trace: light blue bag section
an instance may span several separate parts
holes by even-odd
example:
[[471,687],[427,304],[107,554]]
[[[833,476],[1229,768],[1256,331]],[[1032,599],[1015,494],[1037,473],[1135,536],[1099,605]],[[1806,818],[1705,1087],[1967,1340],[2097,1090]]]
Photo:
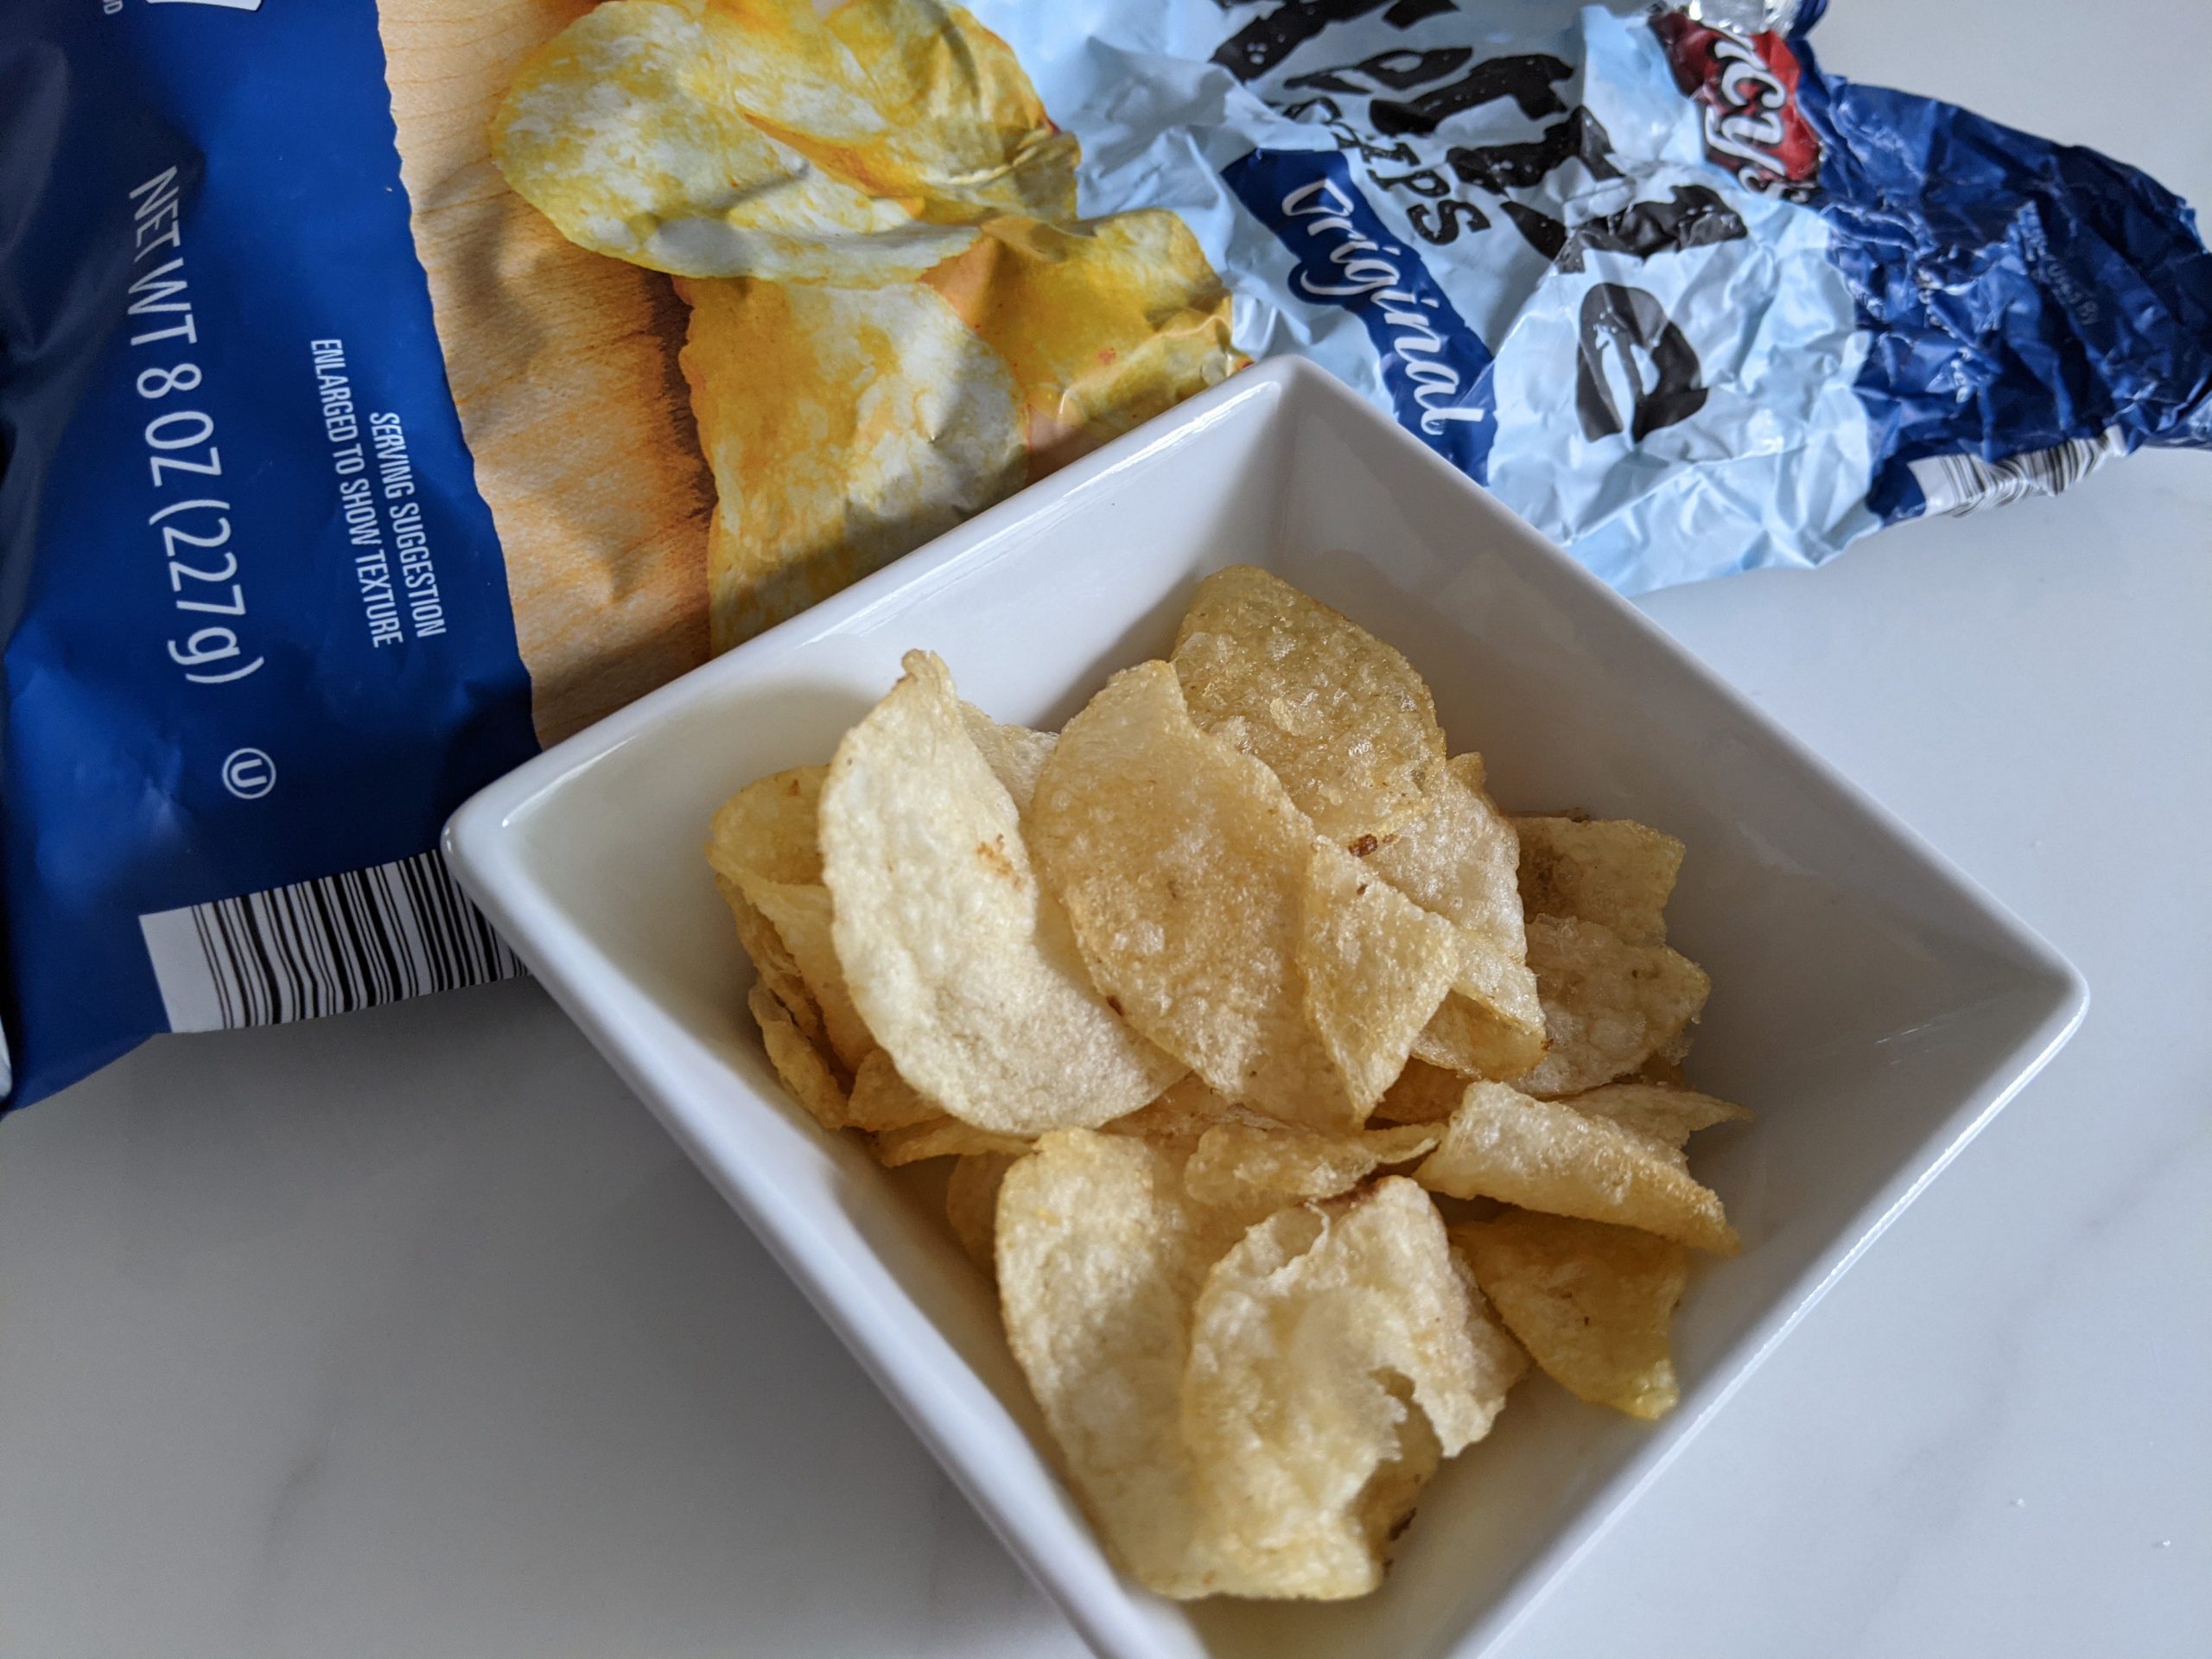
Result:
[[[1184,214],[1234,292],[1236,343],[1256,357],[1292,351],[1323,364],[1434,445],[1407,378],[1483,365],[1465,397],[1495,424],[1487,442],[1458,442],[1454,460],[1610,582],[1629,594],[1762,565],[1815,565],[1884,523],[2058,488],[2139,444],[2212,442],[2212,271],[2186,207],[2133,169],[1987,123],[1953,106],[1822,77],[1805,37],[1821,8],[1805,8],[1793,35],[1745,37],[1669,14],[1507,0],[1078,0],[1051,6],[982,0],[972,10],[1016,48],[1053,117],[1083,140],[1084,213],[1166,206]],[[1357,260],[1381,287],[1356,299],[1319,291],[1313,264]],[[1423,307],[1437,296],[1450,313],[1393,344],[1377,314]],[[1326,172],[1346,211],[1316,216],[1312,186]]]

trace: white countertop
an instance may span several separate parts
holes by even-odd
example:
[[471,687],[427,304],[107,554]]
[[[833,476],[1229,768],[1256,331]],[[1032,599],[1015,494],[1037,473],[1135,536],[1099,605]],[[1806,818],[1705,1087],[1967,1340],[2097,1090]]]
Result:
[[[0,1123],[0,1654],[10,1659],[1074,1659],[1083,1651],[741,1226],[533,985],[512,984],[314,1026],[156,1042],[64,1096]],[[1655,596],[1649,613],[1980,878],[2082,967],[2095,1001],[2076,1039],[1891,1229],[1515,1637],[1515,1659],[2180,1659],[2212,1640],[2212,457],[2145,454],[2056,500],[1886,532],[1817,574],[1745,576]],[[1837,1],[1815,37],[1827,65],[2109,150],[2212,207],[2211,13],[2197,0]]]

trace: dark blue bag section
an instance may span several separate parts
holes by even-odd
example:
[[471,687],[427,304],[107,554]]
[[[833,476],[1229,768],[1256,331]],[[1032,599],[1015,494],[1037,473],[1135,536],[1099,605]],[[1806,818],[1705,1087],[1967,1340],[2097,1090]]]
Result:
[[1868,505],[1886,521],[1919,515],[1926,504],[1911,461],[1961,454],[1990,464],[2100,440],[2128,451],[2146,444],[2212,447],[2212,265],[2187,204],[2145,174],[2087,149],[2053,143],[1949,105],[1821,73],[1802,31],[1819,16],[1815,10],[1790,42],[1804,70],[1799,101],[1823,149],[1815,205],[1833,226],[1832,256],[1853,291],[1872,346],[1855,385],[1870,416],[1875,463]]
[[[87,0],[11,0],[0,23],[0,387],[7,472],[0,488],[0,625],[4,625],[4,1020],[18,1105],[49,1094],[168,1025],[139,918],[420,855],[461,798],[536,751],[501,561],[454,410],[409,225],[372,4],[138,5],[106,16]],[[335,971],[327,961],[276,964],[312,986]],[[284,948],[257,930],[233,941],[244,952]]]
[[1255,217],[1268,226],[1298,262],[1290,286],[1302,298],[1347,308],[1359,317],[1375,346],[1399,423],[1478,481],[1485,481],[1497,424],[1491,352],[1450,302],[1414,247],[1393,238],[1355,183],[1343,156],[1330,151],[1255,149],[1224,169],[1224,177]]

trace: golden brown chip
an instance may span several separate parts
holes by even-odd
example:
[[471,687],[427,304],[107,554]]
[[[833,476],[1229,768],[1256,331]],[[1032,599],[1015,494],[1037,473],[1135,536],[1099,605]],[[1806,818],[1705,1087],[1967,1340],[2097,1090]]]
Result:
[[1003,363],[931,289],[912,284],[857,291],[760,283],[686,283],[680,287],[693,308],[680,362],[718,497],[709,545],[712,645],[722,651],[813,605],[1008,494],[1024,481],[1025,454],[1017,390]]
[[1633,1229],[1522,1210],[1510,1210],[1493,1221],[1452,1230],[1484,1293],[1540,1368],[1581,1399],[1651,1421],[1675,1407],[1679,1391],[1669,1348],[1671,1319],[1688,1278],[1688,1254],[1682,1244]]
[[1432,1202],[1411,1182],[1388,1177],[1354,1199],[1281,1210],[1256,1226],[1213,1268],[1196,1302],[1181,1414],[1210,1556],[1209,1592],[1249,1596],[1336,1599],[1364,1594],[1379,1585],[1389,1544],[1410,1516],[1415,1496],[1442,1460],[1486,1434],[1522,1363],[1518,1350],[1480,1318]]
[[762,881],[790,885],[818,885],[822,880],[817,835],[819,798],[827,767],[811,766],[791,768],[756,779],[727,800],[711,820],[707,857],[717,874],[747,889]]
[[1141,1109],[1103,1126],[1104,1132],[1132,1135],[1160,1143],[1164,1147],[1187,1154],[1208,1129],[1224,1123],[1239,1123],[1264,1128],[1279,1126],[1279,1121],[1227,1101],[1195,1075],[1186,1075]]
[[1231,299],[1188,226],[1172,212],[1144,210],[1059,224],[1012,218],[991,220],[969,251],[931,270],[925,278],[1007,365],[1019,391],[1033,477],[1039,477],[1221,380],[1248,361],[1231,344]]
[[1056,131],[1011,48],[963,10],[931,0],[847,0],[823,21],[858,61],[887,128],[874,143],[848,151],[842,164],[877,194],[920,198],[922,217],[963,223],[1005,213],[1058,219],[1075,217],[1077,145],[1072,135]]
[[1172,669],[1154,662],[1118,674],[1065,728],[1041,776],[1029,826],[1041,869],[1065,906],[1094,976],[1137,1028],[1188,1064],[1217,1092],[1294,1120],[1348,1125],[1357,1119],[1306,1020],[1295,960],[1313,831],[1263,766],[1195,728],[1185,710]]
[[856,1068],[846,1112],[849,1126],[872,1132],[899,1130],[944,1120],[947,1116],[940,1106],[919,1094],[899,1073],[888,1052],[880,1048],[870,1052]]
[[1016,1155],[999,1153],[971,1153],[960,1155],[948,1180],[945,1201],[949,1224],[965,1253],[988,1275],[995,1273],[995,1245],[998,1196],[1005,1173],[1016,1160]]
[[972,705],[963,702],[960,710],[969,734],[993,772],[1014,800],[1018,812],[1027,815],[1033,797],[1037,779],[1057,740],[1057,734],[997,722]]
[[761,1031],[764,1046],[772,1066],[789,1093],[823,1128],[834,1131],[845,1126],[845,1092],[824,1057],[799,1031],[779,1001],[762,985],[756,982],[748,994],[748,1004]]
[[1753,1115],[1744,1107],[1687,1089],[1630,1082],[1611,1084],[1568,1097],[1565,1103],[1586,1114],[1593,1114],[1678,1148],[1684,1147],[1690,1134],[1727,1122],[1749,1120]]
[[1702,969],[1666,946],[1630,945],[1599,924],[1540,915],[1527,923],[1528,960],[1535,975],[1551,1046],[1541,1063],[1514,1083],[1523,1092],[1548,1097],[1577,1094],[1622,1077],[1682,1040],[1704,1005],[1711,983]]
[[1421,1185],[1458,1198],[1490,1198],[1532,1210],[1635,1227],[1719,1254],[1733,1255],[1738,1242],[1717,1196],[1690,1176],[1681,1150],[1562,1101],[1533,1099],[1503,1084],[1471,1083],[1437,1151],[1413,1173]]
[[1375,1116],[1385,1122],[1414,1125],[1444,1122],[1449,1119],[1464,1097],[1470,1078],[1416,1058],[1410,1059],[1376,1109]]
[[1316,842],[1310,855],[1297,957],[1308,1019],[1354,1102],[1370,1109],[1402,1071],[1411,1047],[1438,1008],[1462,963],[1462,937],[1445,918],[1426,912],[1332,844]]
[[1291,1203],[1336,1197],[1353,1188],[1380,1167],[1423,1157],[1439,1143],[1440,1130],[1421,1126],[1332,1134],[1281,1125],[1224,1122],[1205,1130],[1185,1167],[1185,1186],[1194,1199],[1232,1214],[1248,1226]]
[[[1351,865],[1351,856],[1319,841],[1268,767],[1191,722],[1172,668],[1154,662],[1118,674],[1067,727],[1041,775],[1028,830],[1046,880],[1062,900],[1094,978],[1138,1030],[1185,1062],[1219,1094],[1287,1121],[1319,1128],[1356,1128],[1380,1094],[1379,1072],[1395,1073],[1385,1041],[1418,1024],[1429,982],[1419,972],[1360,976],[1359,963],[1414,961],[1434,944],[1423,912],[1378,883],[1340,917],[1314,912],[1338,888],[1329,878],[1308,879],[1316,858]],[[1330,1007],[1339,1057],[1357,1063],[1347,1075],[1315,1028],[1303,960],[1319,960],[1304,941],[1316,932],[1332,936],[1330,973],[1370,986],[1382,1002],[1360,1012],[1361,1032],[1339,1013],[1337,984],[1316,994]]]
[[971,740],[949,671],[932,654],[910,652],[899,684],[841,741],[820,798],[820,836],[825,882],[835,900],[834,943],[855,1005],[904,1078],[955,1118],[1004,1135],[1029,1135],[1051,1128],[1100,1124],[1148,1103],[1185,1068],[1134,1032],[1092,986],[1060,912],[1034,877],[1014,803]]
[[1630,944],[1656,945],[1665,942],[1664,907],[1673,889],[1685,851],[1680,840],[1632,820],[1584,820],[1559,816],[1515,818],[1522,848],[1518,877],[1522,907],[1529,913],[1573,918],[1605,926]]
[[818,1048],[829,1047],[819,1007],[810,992],[792,956],[772,923],[746,897],[738,883],[716,873],[716,885],[731,912],[740,942],[755,968],[758,982],[775,995],[804,1037]]
[[1445,746],[1427,686],[1400,653],[1332,609],[1260,568],[1245,564],[1218,571],[1203,582],[1177,635],[1173,662],[1193,719],[1209,731],[1231,720],[1242,720],[1241,745],[1268,765],[1325,839],[1367,853],[1425,810],[1424,786],[1445,769]]
[[1452,1072],[1465,1080],[1481,1078],[1494,1080],[1523,1075],[1530,1067],[1521,1057],[1528,1052],[1526,1028],[1506,1025],[1473,1001],[1456,993],[1449,994],[1415,1039],[1409,1054],[1434,1067]]
[[772,27],[766,15],[794,9],[690,5],[653,0],[608,0],[578,18],[525,61],[493,124],[493,155],[509,183],[575,243],[670,274],[702,277],[752,276],[855,288],[911,280],[974,242],[973,229],[918,220],[908,204],[818,166],[787,140],[830,132],[847,143],[888,129],[859,87],[850,54],[826,31]]
[[888,1168],[940,1157],[963,1157],[986,1154],[1018,1156],[1028,1151],[1031,1143],[1024,1139],[988,1131],[950,1117],[942,1116],[878,1133],[874,1138],[877,1160]]
[[832,900],[824,887],[761,883],[750,889],[750,896],[785,943],[821,1013],[830,1050],[846,1073],[855,1072],[876,1043],[854,1002],[834,946]]
[[772,928],[819,1012],[820,1023],[837,1063],[849,1075],[876,1045],[852,1001],[832,944],[831,897],[823,885],[816,830],[820,791],[827,768],[810,766],[790,769],[757,780],[730,798],[717,812],[710,828],[708,857],[719,880],[734,886]]
[[1395,834],[1378,839],[1362,861],[1424,908],[1450,921],[1459,931],[1460,960],[1452,991],[1413,1049],[1421,1058],[1465,1076],[1502,1078],[1520,1075],[1539,1063],[1544,1052],[1545,1025],[1533,974],[1527,965],[1524,925],[1516,876],[1516,845],[1513,827],[1482,793],[1483,764],[1479,755],[1457,756],[1426,782],[1421,809]]
[[1178,1424],[1192,1307],[1207,1270],[1236,1239],[1236,1232],[1185,1192],[1181,1157],[1134,1136],[1065,1131],[1047,1135],[1007,1173],[1001,1188],[995,1242],[1001,1310],[1009,1344],[1039,1405],[1071,1483],[1112,1554],[1145,1586],[1166,1596],[1201,1596],[1215,1589],[1200,1549],[1188,1459]]

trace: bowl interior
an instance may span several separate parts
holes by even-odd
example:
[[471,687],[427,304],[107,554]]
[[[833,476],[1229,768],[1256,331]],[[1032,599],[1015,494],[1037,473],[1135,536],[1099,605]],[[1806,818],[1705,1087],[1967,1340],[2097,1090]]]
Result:
[[[1483,1647],[1685,1437],[1791,1317],[2054,1046],[2079,1014],[2080,987],[2063,963],[1525,527],[1340,389],[1313,373],[1269,367],[1235,381],[538,760],[463,810],[450,844],[464,880],[564,1003],[749,1218],[998,1529],[1103,1650],[1128,1655],[1423,1656]],[[1116,668],[1162,652],[1198,577],[1240,560],[1267,564],[1398,645],[1429,678],[1453,750],[1480,749],[1502,805],[1632,815],[1679,835],[1690,849],[1669,920],[1673,942],[1710,969],[1715,988],[1689,1065],[1699,1085],[1754,1107],[1758,1121],[1701,1135],[1694,1157],[1744,1233],[1743,1255],[1700,1270],[1677,1324],[1683,1406],[1654,1428],[1579,1403],[1541,1378],[1522,1386],[1490,1439],[1452,1463],[1430,1489],[1382,1592],[1354,1605],[1163,1605],[1124,1586],[1105,1564],[1032,1436],[1036,1422],[999,1333],[993,1294],[943,1232],[927,1175],[897,1180],[815,1130],[774,1085],[743,1006],[746,968],[699,852],[713,807],[760,772],[827,758],[839,735],[889,684],[907,647],[940,652],[968,696],[1001,719],[1058,726]]]

